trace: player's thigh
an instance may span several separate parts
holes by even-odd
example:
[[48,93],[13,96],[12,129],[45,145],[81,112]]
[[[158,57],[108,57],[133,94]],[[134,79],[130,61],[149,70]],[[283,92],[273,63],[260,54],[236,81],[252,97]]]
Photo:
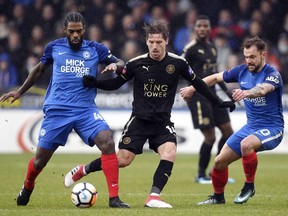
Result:
[[59,114],[59,110],[50,110],[45,113],[45,116],[42,122],[41,129],[40,129],[38,146],[47,149],[55,151],[59,145],[65,146],[68,136],[71,132],[73,128],[73,123],[74,119],[73,116],[69,116],[69,114],[66,114],[64,110],[61,111],[61,115]]
[[281,142],[283,138],[284,133],[283,128],[265,128],[257,130],[252,134],[259,138],[262,144],[259,150],[258,151],[272,150],[273,149],[277,147]]
[[[164,153],[163,149],[164,150],[166,155],[171,155],[168,157],[173,157],[173,156],[176,152],[177,141],[176,136],[176,131],[174,127],[174,123],[168,121],[162,123],[157,126],[157,128],[150,128],[149,144],[149,148],[153,150],[157,153],[163,153],[162,156]],[[163,151],[159,152],[159,150],[160,149]]]
[[133,153],[134,154],[142,154],[143,152],[143,147],[147,139],[148,139],[147,130],[145,130],[149,128],[149,126],[147,126],[146,121],[139,119],[134,116],[131,116],[127,123],[125,125],[120,139],[119,142],[118,148],[127,150]]
[[117,154],[118,158],[119,167],[125,167],[131,164],[131,163],[134,159],[136,155],[132,152],[128,150],[124,149],[119,149]]
[[246,125],[241,128],[241,129],[234,133],[228,138],[226,142],[229,147],[237,154],[240,156],[242,156],[241,148],[241,144],[242,140],[246,138],[248,136],[253,133],[253,130],[249,127]]
[[106,142],[110,141],[108,139],[112,139],[112,135],[110,134],[110,128],[107,123],[103,117],[97,109],[93,107],[91,107],[80,113],[78,113],[77,121],[75,122],[74,129],[81,138],[85,143],[91,146],[93,146],[95,142],[95,139],[99,133],[99,132],[104,131],[108,131],[107,134],[109,131],[109,134],[103,138],[103,136],[102,135],[102,139],[107,139],[102,142]]

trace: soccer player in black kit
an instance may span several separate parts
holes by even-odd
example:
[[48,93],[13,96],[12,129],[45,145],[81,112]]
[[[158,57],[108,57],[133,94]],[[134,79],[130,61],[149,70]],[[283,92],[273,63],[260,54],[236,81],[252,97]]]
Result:
[[[171,111],[177,89],[178,81],[180,76],[189,81],[197,90],[210,99],[215,106],[222,107],[230,107],[231,112],[236,108],[232,101],[224,102],[211,92],[207,85],[199,78],[194,73],[184,58],[165,51],[168,44],[168,28],[165,22],[155,21],[149,25],[145,25],[144,29],[146,33],[146,44],[150,52],[134,58],[127,62],[121,73],[117,77],[107,80],[97,81],[95,77],[87,76],[83,77],[83,85],[87,87],[96,87],[105,90],[115,90],[119,88],[128,81],[134,78],[133,94],[134,98],[131,116],[124,128],[119,144],[118,159],[119,163],[119,167],[126,167],[133,161],[136,155],[143,153],[143,146],[148,139],[149,148],[159,154],[160,158],[159,164],[154,174],[152,187],[149,195],[145,202],[144,206],[154,208],[172,208],[172,206],[160,199],[160,193],[166,184],[171,174],[176,154],[176,147],[177,143],[174,125],[170,120]],[[86,165],[78,165],[65,175],[64,182],[65,186],[70,186],[84,176],[91,172],[101,170],[101,160],[97,159]]]
[[[219,154],[228,137],[234,132],[231,126],[229,114],[227,110],[216,107],[209,100],[199,93],[195,93],[192,99],[187,100],[187,104],[190,110],[192,117],[194,128],[200,130],[204,137],[204,140],[201,146],[199,154],[198,172],[195,178],[195,182],[202,184],[212,184],[211,177],[206,175],[206,171],[210,161],[212,148],[215,141],[216,141],[215,126],[220,129],[222,136],[219,141],[218,146],[218,154]],[[218,72],[216,63],[217,59],[217,52],[216,48],[209,40],[209,36],[211,29],[210,21],[208,17],[203,15],[197,17],[195,25],[195,32],[196,38],[186,45],[182,55],[188,62],[192,69],[199,78],[203,78],[210,75]],[[231,99],[231,95],[227,90],[225,85],[222,81],[219,86],[228,94]],[[215,85],[209,88],[216,94]],[[228,182],[232,183],[235,179],[229,178]]]

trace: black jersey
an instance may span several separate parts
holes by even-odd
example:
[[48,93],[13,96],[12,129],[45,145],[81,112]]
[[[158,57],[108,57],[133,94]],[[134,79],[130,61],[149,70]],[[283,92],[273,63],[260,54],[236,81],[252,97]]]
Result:
[[171,111],[173,105],[180,74],[185,80],[192,81],[195,77],[195,75],[187,62],[183,57],[167,52],[165,58],[160,61],[156,61],[150,58],[148,54],[141,55],[130,60],[126,65],[121,76],[128,81],[134,78],[133,94],[134,98],[133,104],[133,113],[136,117],[152,121],[166,121],[170,119]]
[[[216,48],[212,43],[208,42],[209,43],[199,41],[195,39],[188,43],[183,50],[183,56],[188,62],[191,67],[197,76],[202,79],[205,77],[215,73],[217,73],[217,52]],[[214,85],[211,89],[211,90],[215,91],[215,89]]]

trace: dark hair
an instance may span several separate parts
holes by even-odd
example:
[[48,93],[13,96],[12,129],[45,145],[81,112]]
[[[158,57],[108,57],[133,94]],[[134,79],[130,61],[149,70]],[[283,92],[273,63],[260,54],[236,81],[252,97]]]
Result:
[[69,22],[80,22],[82,23],[84,28],[86,27],[85,20],[84,18],[80,13],[76,12],[72,12],[68,13],[65,17],[64,23],[64,27],[67,27]]
[[242,46],[242,49],[246,48],[247,49],[248,49],[253,46],[256,46],[259,52],[260,51],[265,51],[266,49],[266,45],[264,41],[257,36],[250,38],[245,41],[244,42]]
[[208,16],[204,15],[199,15],[198,17],[197,15],[196,21],[201,20],[208,20],[210,23],[210,20]]
[[146,39],[148,38],[149,34],[162,34],[164,40],[167,40],[169,36],[169,32],[167,24],[165,21],[152,21],[149,25],[145,23],[143,28],[146,34]]

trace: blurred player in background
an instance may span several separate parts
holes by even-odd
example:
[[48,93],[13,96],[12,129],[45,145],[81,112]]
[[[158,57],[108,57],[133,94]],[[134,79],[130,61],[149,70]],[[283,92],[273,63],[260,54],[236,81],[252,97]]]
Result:
[[49,43],[46,48],[40,62],[32,70],[22,86],[18,90],[9,92],[0,98],[0,103],[12,98],[11,103],[18,99],[41,78],[48,67],[53,64],[53,76],[47,90],[43,108],[44,116],[39,136],[39,140],[35,156],[30,160],[25,181],[17,199],[17,205],[24,206],[28,204],[30,197],[35,185],[35,180],[59,146],[64,146],[71,131],[74,129],[77,133],[87,145],[92,146],[96,145],[102,153],[101,158],[102,168],[107,180],[109,195],[109,207],[129,208],[129,205],[121,201],[118,196],[118,176],[119,172],[118,161],[115,151],[115,145],[112,138],[112,133],[109,127],[97,108],[94,100],[96,96],[95,89],[84,88],[82,84],[82,76],[89,75],[97,76],[97,70],[98,64],[106,64],[104,71],[113,71],[124,68],[125,63],[111,54],[107,47],[101,44],[83,39],[86,27],[84,18],[80,13],[72,12],[66,15],[64,23],[64,31],[67,37],[56,40]]
[[[199,78],[193,72],[184,58],[166,51],[168,43],[168,29],[165,22],[156,21],[149,25],[143,26],[146,33],[146,44],[148,47],[149,53],[141,55],[130,60],[126,65],[121,74],[113,79],[97,81],[95,77],[89,76],[83,76],[83,82],[84,86],[91,87],[95,87],[106,90],[115,90],[119,88],[129,80],[134,79],[133,93],[134,99],[131,117],[125,126],[119,144],[118,158],[120,167],[124,167],[129,166],[137,154],[142,154],[144,144],[148,139],[149,147],[160,155],[160,161],[154,174],[153,181],[150,193],[145,202],[144,206],[154,208],[172,208],[172,205],[160,199],[160,194],[171,175],[176,155],[176,147],[177,143],[174,125],[170,120],[171,114],[171,110],[173,105],[178,83],[180,76],[187,80],[200,92],[212,101],[214,106],[223,107],[230,107],[231,111],[236,107],[232,101],[225,102],[221,101],[216,95],[211,92],[207,85]],[[69,187],[84,176],[91,172],[101,170],[101,160],[98,159],[86,165],[79,165],[74,168],[66,175],[64,180],[65,186]]]
[[[196,92],[193,97],[186,102],[191,112],[194,128],[199,129],[204,136],[204,140],[201,146],[199,154],[198,173],[195,178],[195,182],[202,184],[211,184],[212,182],[211,177],[206,175],[206,171],[210,161],[212,148],[216,140],[215,127],[218,127],[222,135],[218,143],[218,150],[217,155],[219,154],[228,137],[234,132],[231,126],[229,114],[227,110],[216,107],[208,100],[199,93]],[[186,45],[184,49],[183,57],[185,57],[192,69],[198,77],[202,78],[218,72],[216,63],[217,59],[217,51],[215,46],[209,41],[209,37],[211,30],[210,20],[207,16],[201,15],[197,17],[194,30],[196,38]],[[223,81],[219,85],[224,92],[231,98],[231,95]],[[216,94],[216,89],[214,85],[209,88]],[[234,180],[230,178],[230,183],[234,182]]]
[[[225,204],[224,190],[228,179],[228,165],[241,158],[245,177],[245,183],[241,191],[233,201],[237,204],[242,204],[247,202],[249,198],[255,194],[255,188],[254,184],[258,161],[256,153],[260,151],[272,150],[278,146],[283,138],[284,128],[283,110],[282,103],[283,82],[280,74],[276,69],[265,62],[267,54],[265,42],[256,36],[247,40],[243,44],[243,52],[246,64],[239,65],[229,70],[219,73],[211,75],[203,79],[210,87],[220,82],[238,82],[241,89],[234,89],[232,96],[235,101],[239,101],[243,99],[247,118],[247,124],[228,138],[219,155],[215,158],[214,165],[212,172],[212,182],[214,190],[214,194],[204,201],[199,203],[199,205],[208,204]],[[181,94],[184,99],[190,98],[195,90],[193,87],[186,87],[180,90]]]

